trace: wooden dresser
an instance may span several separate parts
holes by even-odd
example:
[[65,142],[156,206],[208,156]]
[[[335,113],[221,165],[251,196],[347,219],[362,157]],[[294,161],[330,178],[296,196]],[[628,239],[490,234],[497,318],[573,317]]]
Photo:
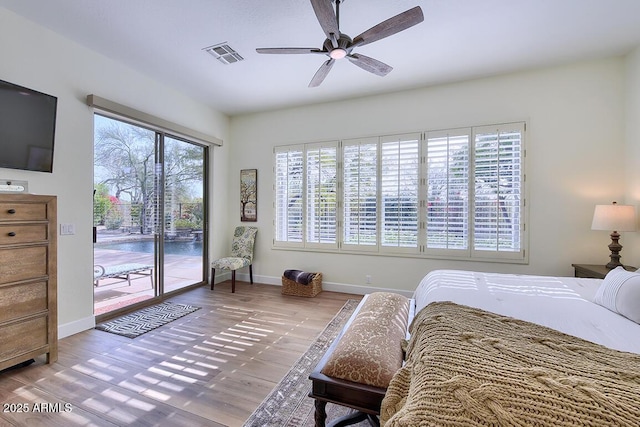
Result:
[[28,360],[42,354],[47,354],[47,364],[57,361],[57,243],[56,197],[25,194],[0,194],[0,370]]

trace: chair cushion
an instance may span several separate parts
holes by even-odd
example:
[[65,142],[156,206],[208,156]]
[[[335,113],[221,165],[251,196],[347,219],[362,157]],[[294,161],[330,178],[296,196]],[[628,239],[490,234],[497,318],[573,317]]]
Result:
[[250,260],[245,258],[233,257],[227,257],[212,261],[211,268],[217,269],[221,269],[236,270],[246,266],[250,265]]

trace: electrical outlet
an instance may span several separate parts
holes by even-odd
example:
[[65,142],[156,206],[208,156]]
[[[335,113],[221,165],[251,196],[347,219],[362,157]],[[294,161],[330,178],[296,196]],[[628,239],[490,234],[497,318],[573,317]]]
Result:
[[371,284],[372,279],[371,275],[367,275],[366,274],[365,279],[366,284]]

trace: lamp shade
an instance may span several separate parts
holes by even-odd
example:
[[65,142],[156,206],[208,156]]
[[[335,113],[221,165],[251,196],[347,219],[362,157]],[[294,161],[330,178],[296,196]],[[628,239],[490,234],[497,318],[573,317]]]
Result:
[[596,205],[592,223],[592,230],[625,231],[635,231],[637,226],[636,207],[628,205],[618,205],[615,201],[613,204],[607,205]]

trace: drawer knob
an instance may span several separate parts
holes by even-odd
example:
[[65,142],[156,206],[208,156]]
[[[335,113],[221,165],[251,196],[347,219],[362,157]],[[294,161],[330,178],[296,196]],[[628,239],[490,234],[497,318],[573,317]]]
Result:
[[14,232],[10,232],[9,231],[8,236],[12,237],[16,236],[16,233]]
[[16,210],[14,209],[9,209],[7,212],[10,214],[15,214],[16,212]]

